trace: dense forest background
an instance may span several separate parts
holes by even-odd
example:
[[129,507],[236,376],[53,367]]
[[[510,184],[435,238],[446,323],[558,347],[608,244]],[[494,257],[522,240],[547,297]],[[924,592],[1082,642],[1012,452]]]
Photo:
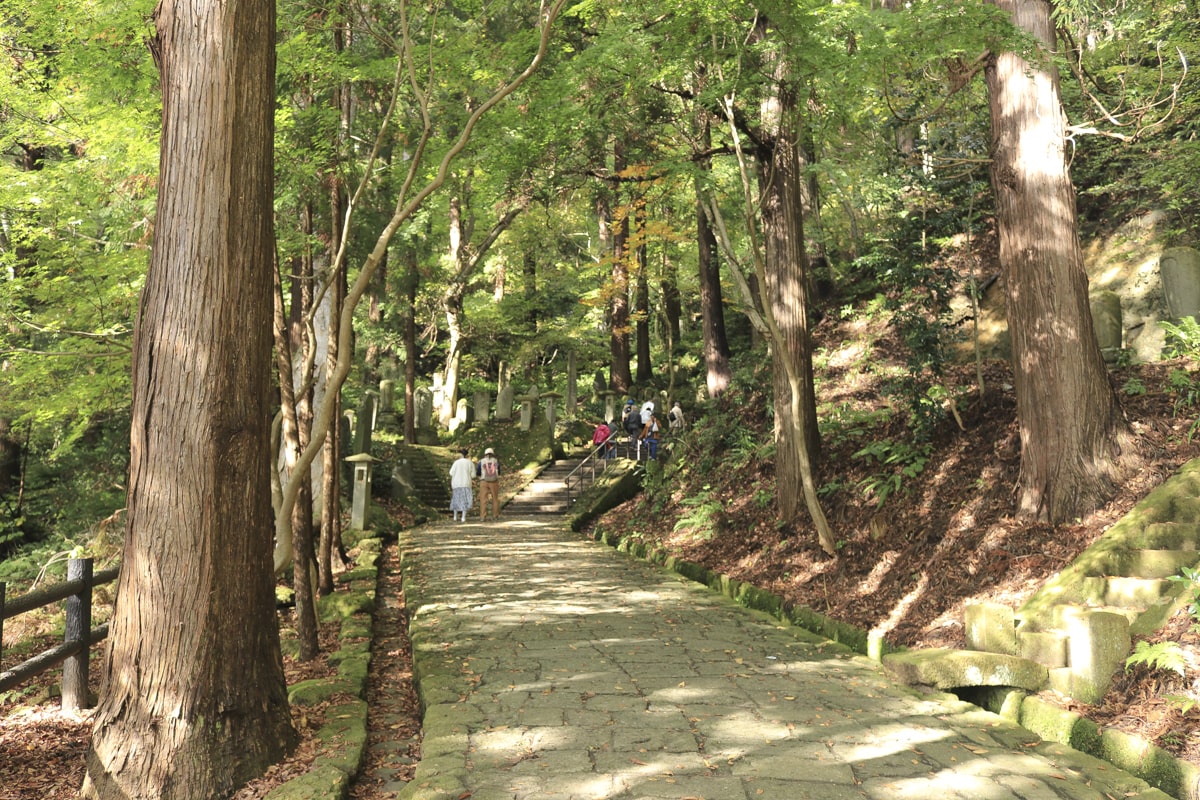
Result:
[[[276,446],[281,454],[275,501],[279,569],[305,549],[321,563],[315,591],[327,589],[340,521],[337,506],[298,478],[312,439],[340,451],[313,433],[392,379],[406,439],[415,440],[415,394],[437,383],[440,441],[455,441],[459,400],[499,386],[565,392],[572,372],[584,387],[579,419],[595,423],[606,411],[601,395],[682,401],[694,439],[676,450],[712,472],[752,463],[761,480],[739,500],[762,512],[740,529],[727,490],[701,476],[650,470],[646,507],[625,509],[635,534],[737,543],[808,548],[809,563],[851,562],[867,581],[881,553],[862,543],[921,522],[895,505],[933,471],[949,430],[974,422],[1010,467],[1000,474],[966,470],[1000,513],[1028,521],[1038,543],[1129,491],[1120,474],[1193,455],[1200,333],[1193,320],[1167,322],[1162,355],[1175,365],[1127,373],[1142,356],[1125,347],[1101,371],[1085,296],[1061,298],[1022,280],[1045,274],[1051,287],[1085,286],[1082,257],[1023,261],[1043,246],[1082,241],[1090,265],[1119,251],[1116,269],[1135,269],[1167,247],[1195,245],[1200,233],[1199,91],[1187,68],[1196,59],[1200,17],[1194,2],[938,2],[754,3],[680,0],[644,7],[609,2],[533,3],[281,2],[277,3],[274,177]],[[155,234],[163,118],[152,3],[4,3],[0,26],[0,266],[0,579],[27,584],[70,551],[118,552],[128,485],[134,333]],[[1018,113],[1022,104],[1064,110],[1045,164],[1013,144],[1050,113]],[[1123,423],[1147,394],[1160,401],[1151,416],[1176,419],[1146,453]],[[1036,447],[1052,442],[1089,468],[1068,476]],[[1013,299],[1032,295],[1054,300],[1059,326]],[[1095,442],[1072,438],[1075,419],[1101,431]],[[989,317],[1008,321],[998,340],[979,327]],[[1012,195],[1023,185],[1042,206]]]
[[[946,414],[948,391],[939,374],[952,344],[971,337],[971,320],[949,304],[996,277],[983,266],[996,218],[988,178],[990,123],[982,71],[991,52],[1032,46],[986,3],[821,4],[784,11],[735,3],[673,3],[647,14],[595,2],[567,7],[545,63],[515,94],[488,111],[464,147],[455,137],[494,87],[526,65],[536,7],[280,3],[278,9],[275,212],[278,261],[294,350],[304,353],[307,319],[320,334],[319,302],[367,264],[374,271],[353,319],[355,357],[347,401],[385,376],[427,385],[436,371],[453,388],[449,402],[495,386],[506,369],[518,388],[564,389],[569,354],[587,385],[593,375],[616,392],[664,391],[689,405],[719,395],[734,373],[719,357],[750,366],[766,357],[735,271],[755,282],[753,263],[762,253],[752,164],[769,142],[746,140],[783,57],[800,107],[809,316],[813,321],[881,307],[903,342],[910,370],[885,385],[894,411],[906,416],[916,443]],[[151,3],[71,7],[34,3],[5,9],[0,252],[3,374],[0,390],[0,547],[55,534],[77,542],[124,503],[131,338],[153,232],[160,118],[157,73],[148,47]],[[1138,4],[1061,3],[1054,8],[1069,160],[1085,239],[1150,213],[1160,214],[1156,247],[1195,241],[1197,218],[1196,90],[1185,74],[1198,38],[1186,2]],[[445,179],[403,215],[394,214],[419,185]],[[850,411],[829,405],[817,390],[823,426]],[[701,321],[716,302],[724,344]],[[703,273],[720,265],[716,298]],[[462,147],[438,177],[448,149]]]

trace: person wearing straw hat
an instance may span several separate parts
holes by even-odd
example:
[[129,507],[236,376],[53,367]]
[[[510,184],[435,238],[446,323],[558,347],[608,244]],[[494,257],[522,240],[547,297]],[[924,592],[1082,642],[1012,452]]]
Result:
[[501,471],[500,462],[496,457],[493,449],[489,447],[484,450],[484,455],[477,466],[477,473],[480,480],[480,520],[486,520],[490,504],[493,518],[499,520],[499,480]]

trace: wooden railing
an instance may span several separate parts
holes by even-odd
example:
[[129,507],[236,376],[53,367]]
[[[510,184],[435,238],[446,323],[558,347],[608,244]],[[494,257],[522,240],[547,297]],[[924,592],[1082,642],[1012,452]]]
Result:
[[58,665],[63,662],[62,703],[65,710],[77,710],[88,706],[89,653],[91,644],[101,641],[108,635],[108,624],[91,629],[92,588],[114,581],[119,573],[117,566],[93,574],[93,559],[69,559],[66,582],[22,595],[6,602],[4,582],[0,582],[0,642],[2,638],[4,621],[55,602],[66,600],[66,622],[63,642],[36,655],[0,674],[0,691],[6,691]]

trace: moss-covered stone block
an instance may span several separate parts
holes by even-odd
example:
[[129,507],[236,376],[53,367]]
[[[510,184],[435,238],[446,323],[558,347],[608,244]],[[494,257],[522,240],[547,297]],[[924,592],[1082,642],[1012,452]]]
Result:
[[898,680],[909,684],[931,686],[942,689],[982,686],[1008,686],[1037,692],[1046,686],[1048,675],[1045,666],[1017,657],[1003,654],[943,649],[926,649],[885,655],[882,660],[885,670]]
[[343,642],[356,639],[371,639],[371,617],[352,617],[342,623],[342,629],[338,633],[338,638]]
[[1099,756],[1144,780],[1152,786],[1174,797],[1186,800],[1194,800],[1200,796],[1200,768],[1176,758],[1141,737],[1114,729],[1105,729],[1101,736]]
[[1104,611],[1077,609],[1064,619],[1068,641],[1069,690],[1072,697],[1082,702],[1092,704],[1100,702],[1108,690],[1114,673],[1122,667],[1130,649],[1131,643],[1128,620],[1122,615]]
[[355,695],[358,691],[358,687],[351,683],[339,678],[321,678],[299,682],[289,687],[288,692],[289,703],[298,706],[314,705],[326,701],[335,695],[342,694]]
[[1052,631],[1040,632],[1034,631],[1028,632],[1018,631],[1019,656],[1042,664],[1051,669],[1067,666],[1067,638],[1065,634]]
[[353,591],[338,591],[319,599],[318,604],[318,609],[321,619],[326,620],[339,618],[345,619],[357,614],[371,614],[374,609],[374,600],[363,592]]
[[735,600],[743,606],[770,614],[778,618],[782,617],[783,601],[779,596],[758,587],[748,584],[742,584],[737,593]]
[[357,544],[360,554],[373,554],[377,555],[381,553],[383,548],[383,539],[376,537],[368,537],[360,540]]
[[999,603],[984,602],[969,604],[964,611],[964,618],[966,645],[967,649],[1012,655],[1020,655],[1020,644],[1016,632],[1016,625],[1013,608]]
[[1036,697],[1026,697],[1021,706],[1019,720],[1019,724],[1038,735],[1043,739],[1067,745],[1077,750],[1094,755],[1100,755],[1100,731],[1099,726],[1076,713],[1059,708]]
[[347,797],[353,776],[331,765],[319,765],[314,767],[303,774],[284,783],[272,790],[265,796],[264,800],[341,800]]
[[338,666],[338,677],[353,685],[360,687],[356,694],[362,694],[365,690],[369,667],[369,654],[343,660]]
[[365,758],[367,735],[367,704],[359,699],[352,702],[344,703],[330,709],[325,723],[317,733],[317,737],[321,742],[320,753],[314,762],[314,766],[330,766],[343,771],[352,776],[357,774]]
[[377,568],[372,565],[367,566],[359,565],[352,569],[340,574],[336,580],[343,585],[348,585],[357,582],[369,582],[373,584],[377,578]]

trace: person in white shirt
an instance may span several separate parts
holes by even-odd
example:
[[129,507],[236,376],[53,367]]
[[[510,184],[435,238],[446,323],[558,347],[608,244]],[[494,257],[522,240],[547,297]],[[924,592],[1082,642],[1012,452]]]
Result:
[[450,506],[454,521],[466,521],[467,512],[473,507],[472,481],[475,475],[475,463],[469,458],[467,449],[461,449],[459,458],[453,462],[449,471],[451,482],[451,497]]

